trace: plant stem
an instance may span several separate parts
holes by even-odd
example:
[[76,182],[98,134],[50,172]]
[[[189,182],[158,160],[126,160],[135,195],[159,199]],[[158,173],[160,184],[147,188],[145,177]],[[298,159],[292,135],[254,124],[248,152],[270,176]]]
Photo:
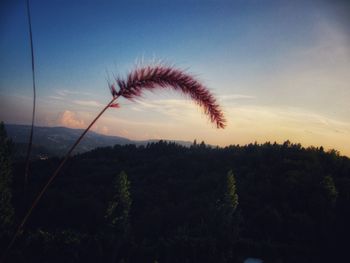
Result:
[[11,248],[23,229],[24,226],[31,214],[33,210],[37,205],[41,198],[53,181],[57,176],[69,158],[71,154],[76,147],[94,124],[111,105],[118,97],[119,96],[115,96],[102,110],[84,131],[66,154],[64,158],[54,172],[42,189],[33,202],[31,206],[19,225],[16,232],[8,246],[0,262],[4,262],[5,257],[7,253]]
[[36,96],[35,75],[35,70],[34,55],[34,51],[32,33],[31,17],[30,13],[30,9],[29,0],[26,1],[27,7],[27,13],[28,21],[29,33],[31,52],[31,63],[32,77],[33,97],[32,119],[30,134],[27,151],[25,165],[25,175],[24,182],[25,188],[28,183],[29,165],[29,161],[31,152],[33,136],[34,124],[35,118],[36,100]]

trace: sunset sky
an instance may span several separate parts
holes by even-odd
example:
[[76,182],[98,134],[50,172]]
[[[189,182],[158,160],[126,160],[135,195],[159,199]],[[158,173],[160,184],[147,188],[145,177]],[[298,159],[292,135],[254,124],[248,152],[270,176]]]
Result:
[[[288,139],[292,142],[338,149],[343,154],[350,156],[350,4],[345,1],[203,1],[198,0],[168,1],[45,1],[31,0],[31,6],[37,85],[37,116],[35,122],[37,126],[64,126],[74,128],[85,128],[102,107],[111,99],[106,79],[113,79],[113,75],[123,76],[136,65],[160,61],[184,69],[193,74],[215,94],[226,116],[228,128],[219,131],[208,120],[200,108],[187,98],[170,90],[159,90],[153,93],[145,93],[142,99],[132,102],[120,99],[121,108],[108,110],[93,129],[99,133],[122,136],[132,139],[172,139],[192,141],[196,139],[214,145],[245,144],[256,141],[260,143],[267,141],[283,142]],[[31,116],[32,91],[30,50],[25,1],[5,0],[0,5],[0,119],[8,123],[29,124]]]

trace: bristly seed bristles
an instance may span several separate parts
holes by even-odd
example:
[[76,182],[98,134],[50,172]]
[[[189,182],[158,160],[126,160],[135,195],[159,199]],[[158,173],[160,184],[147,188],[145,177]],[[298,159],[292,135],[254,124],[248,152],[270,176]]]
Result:
[[112,96],[120,96],[130,100],[132,100],[142,95],[143,90],[152,90],[156,88],[172,88],[175,90],[180,91],[195,101],[199,106],[203,107],[204,111],[209,117],[212,122],[216,124],[217,128],[224,128],[226,122],[223,114],[216,100],[206,87],[190,75],[181,70],[169,66],[158,65],[154,66],[146,66],[138,68],[128,74],[126,80],[119,78],[116,79],[116,84],[119,88],[119,91],[117,92],[114,85],[110,85]]
[[[3,255],[4,258],[22,231],[25,224],[33,211],[52,182],[57,177],[74,150],[81,141],[85,135],[95,123],[104,113],[109,107],[119,108],[119,104],[115,101],[121,96],[127,99],[132,100],[142,95],[143,90],[153,90],[156,88],[164,88],[168,87],[181,92],[193,99],[197,104],[204,108],[204,112],[208,115],[211,121],[216,124],[217,128],[225,128],[225,120],[222,112],[214,97],[207,88],[190,75],[181,70],[168,66],[157,65],[159,66],[150,66],[140,67],[128,74],[127,79],[116,78],[116,84],[108,84],[112,95],[112,99],[100,112],[93,120],[71,147],[62,160],[57,168],[50,177],[37,196],[23,218]],[[120,88],[117,92],[116,85]]]

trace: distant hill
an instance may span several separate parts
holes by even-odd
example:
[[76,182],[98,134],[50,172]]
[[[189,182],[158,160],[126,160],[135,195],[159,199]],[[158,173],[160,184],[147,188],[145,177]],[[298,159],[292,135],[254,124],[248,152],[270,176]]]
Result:
[[[65,154],[69,148],[75,141],[83,131],[82,129],[74,129],[63,127],[41,127],[37,126],[34,128],[33,149],[33,156],[36,158],[44,158],[52,156],[59,156]],[[133,141],[124,137],[103,135],[92,131],[89,131],[74,152],[79,153],[86,152],[99,147],[113,146],[117,144],[120,145],[132,144],[139,145],[145,145],[150,142],[159,141],[157,140]],[[15,144],[15,156],[18,158],[24,157],[26,150],[26,146],[30,132],[30,125],[5,124],[8,135],[12,139]],[[181,141],[173,141],[182,145],[187,146],[191,145],[191,142]]]

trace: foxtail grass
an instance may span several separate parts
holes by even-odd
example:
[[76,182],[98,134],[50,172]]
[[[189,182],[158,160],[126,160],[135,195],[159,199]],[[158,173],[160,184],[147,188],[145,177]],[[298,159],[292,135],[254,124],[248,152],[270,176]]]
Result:
[[144,91],[149,90],[154,90],[158,88],[169,88],[180,92],[189,97],[204,109],[204,113],[208,116],[211,122],[215,124],[217,128],[224,128],[226,122],[222,111],[215,98],[206,87],[192,76],[182,70],[169,66],[157,65],[151,66],[139,67],[132,71],[127,75],[126,79],[116,78],[114,84],[108,84],[113,98],[107,104],[93,120],[68,151],[58,166],[37,196],[19,225],[16,232],[8,246],[7,251],[11,248],[20,234],[23,230],[26,223],[31,214],[48,188],[59,174],[62,169],[76,147],[81,141],[85,135],[95,123],[109,107],[117,108],[121,107],[116,101],[120,96],[131,101],[141,96]]

